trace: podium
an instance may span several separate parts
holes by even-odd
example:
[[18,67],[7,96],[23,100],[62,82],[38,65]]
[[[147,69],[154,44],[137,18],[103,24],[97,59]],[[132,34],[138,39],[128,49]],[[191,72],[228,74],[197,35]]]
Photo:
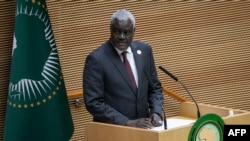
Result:
[[[189,133],[193,125],[194,124],[190,124],[172,128],[165,130],[155,131],[157,130],[144,129],[118,125],[110,124],[95,122],[90,122],[86,124],[85,133],[85,140],[88,141],[167,141],[165,140],[174,141],[187,141],[188,139]],[[250,112],[248,111],[219,107],[217,106],[202,104],[198,104],[200,110],[201,116],[207,114],[211,113],[216,114],[222,118],[226,124],[250,124]],[[169,117],[167,120],[171,118],[179,119],[196,120],[197,118],[197,110],[195,104],[192,102],[181,102],[179,110],[179,115],[174,117]]]

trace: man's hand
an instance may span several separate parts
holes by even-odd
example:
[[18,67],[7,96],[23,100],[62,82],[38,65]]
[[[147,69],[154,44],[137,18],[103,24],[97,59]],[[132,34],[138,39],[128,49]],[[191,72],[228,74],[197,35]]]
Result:
[[163,122],[161,117],[157,114],[153,113],[155,114],[152,114],[150,118],[151,118],[151,124],[155,127],[161,126]]
[[136,127],[140,128],[151,129],[153,126],[151,122],[151,118],[142,118],[140,119],[132,120],[128,120],[126,124],[127,126]]

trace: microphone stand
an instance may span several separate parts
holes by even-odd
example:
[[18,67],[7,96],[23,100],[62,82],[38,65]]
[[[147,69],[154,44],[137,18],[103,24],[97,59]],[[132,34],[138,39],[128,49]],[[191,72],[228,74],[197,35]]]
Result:
[[196,106],[196,107],[198,110],[197,111],[197,115],[199,119],[200,117],[200,111],[197,103],[193,97],[188,90],[184,84],[179,80],[178,82],[182,85],[189,95],[194,102]]
[[[157,93],[156,94],[157,98],[160,103],[162,109],[163,115],[163,119],[164,127],[165,131],[167,128],[167,124],[165,111],[163,106],[163,102],[162,104],[161,101]],[[149,82],[149,83],[151,86],[154,92],[155,92],[155,84],[153,84],[149,76],[150,75],[146,73],[146,72],[145,70],[145,74]]]
[[189,95],[192,99],[196,106],[197,110],[197,117],[200,118],[200,111],[197,103],[191,94],[183,83],[175,76],[171,73],[161,66],[159,66],[159,70],[160,69],[174,80],[177,82],[179,82],[184,88]]
[[167,130],[167,124],[165,111],[163,106],[162,104],[163,114],[163,119],[164,125],[164,129]]
[[[165,111],[162,103],[160,103],[161,105],[162,110],[163,114],[163,119],[164,127],[165,131],[167,128],[167,124]],[[160,99],[157,93],[156,93],[158,101],[160,102]],[[154,91],[155,91],[155,89],[154,85],[152,86]]]

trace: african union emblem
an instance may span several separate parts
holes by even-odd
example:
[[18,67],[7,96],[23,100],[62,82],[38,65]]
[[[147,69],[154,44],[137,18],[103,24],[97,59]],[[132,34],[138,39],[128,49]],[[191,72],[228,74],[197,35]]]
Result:
[[223,141],[224,124],[225,124],[222,118],[216,114],[210,113],[211,114],[206,114],[204,115],[195,122],[191,129],[189,133],[188,141]]
[[[11,77],[9,87],[9,102],[13,107],[24,108],[40,105],[53,97],[53,94],[56,94],[56,88],[60,83],[59,79],[61,74],[60,69],[57,51],[51,25],[49,21],[47,13],[34,7],[30,7],[22,3],[17,5],[16,20],[17,23],[14,35],[12,57],[12,62]],[[23,34],[27,32],[28,29],[29,34]]]

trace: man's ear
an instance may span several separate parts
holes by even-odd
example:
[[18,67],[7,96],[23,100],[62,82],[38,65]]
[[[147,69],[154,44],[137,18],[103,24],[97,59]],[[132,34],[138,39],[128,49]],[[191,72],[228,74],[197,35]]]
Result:
[[135,29],[136,29],[134,26],[134,31],[135,33]]

